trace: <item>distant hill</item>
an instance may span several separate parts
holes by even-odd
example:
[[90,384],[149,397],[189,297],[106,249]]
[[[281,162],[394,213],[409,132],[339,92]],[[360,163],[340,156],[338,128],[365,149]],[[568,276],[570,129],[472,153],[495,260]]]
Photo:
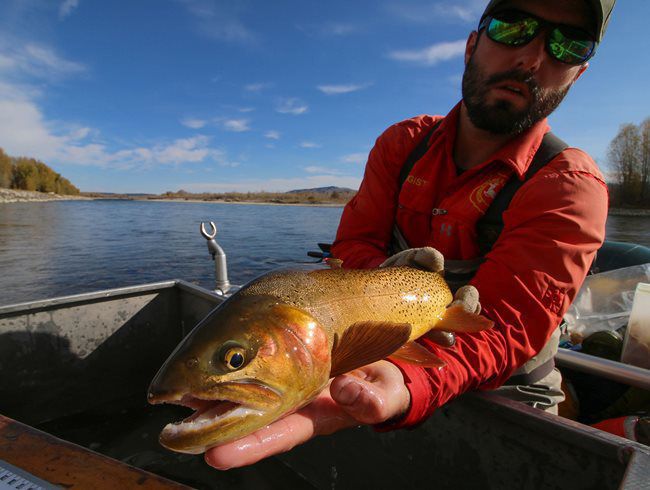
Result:
[[288,191],[286,192],[290,194],[293,193],[317,193],[330,194],[333,192],[343,193],[347,192],[351,192],[355,193],[356,190],[348,188],[333,186],[326,186],[328,187],[323,187],[307,189],[300,189]]

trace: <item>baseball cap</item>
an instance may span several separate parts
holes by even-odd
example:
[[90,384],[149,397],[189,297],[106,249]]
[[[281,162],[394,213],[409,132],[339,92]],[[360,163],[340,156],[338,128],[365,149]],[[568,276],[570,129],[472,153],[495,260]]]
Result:
[[[610,19],[616,0],[585,0],[590,6],[595,15],[596,21],[596,41],[600,42],[602,39]],[[485,16],[495,11],[498,6],[506,2],[508,0],[491,0],[487,6],[481,18],[481,22]]]

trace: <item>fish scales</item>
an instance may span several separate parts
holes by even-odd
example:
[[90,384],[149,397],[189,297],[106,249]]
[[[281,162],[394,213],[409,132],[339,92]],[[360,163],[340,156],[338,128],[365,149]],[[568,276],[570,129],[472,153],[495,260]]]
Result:
[[436,323],[453,297],[441,275],[406,267],[396,267],[388,269],[351,270],[281,271],[268,274],[248,285],[240,294],[247,296],[266,295],[276,297],[279,301],[309,311],[327,330],[340,334],[350,325],[363,321],[383,321],[412,324],[413,328],[410,340],[420,337]]

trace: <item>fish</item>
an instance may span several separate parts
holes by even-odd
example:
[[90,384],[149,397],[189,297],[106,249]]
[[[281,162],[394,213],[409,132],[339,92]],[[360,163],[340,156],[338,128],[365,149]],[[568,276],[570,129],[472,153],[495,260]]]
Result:
[[367,270],[353,269],[280,270],[264,274],[235,293],[210,313],[177,346],[152,380],[148,390],[148,402],[184,405],[196,411],[184,420],[167,424],[160,433],[159,442],[168,449],[182,453],[199,454],[212,447],[241,438],[308,404],[328,383],[331,378],[388,357],[400,359],[427,367],[440,368],[445,362],[415,341],[434,329],[446,331],[475,333],[493,326],[493,322],[486,317],[465,311],[460,305],[451,305],[453,295],[441,274],[408,267],[388,267]]

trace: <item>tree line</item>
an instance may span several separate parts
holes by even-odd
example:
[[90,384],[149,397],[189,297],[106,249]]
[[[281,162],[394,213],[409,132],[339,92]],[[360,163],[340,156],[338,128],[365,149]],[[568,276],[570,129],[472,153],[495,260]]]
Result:
[[57,173],[44,163],[33,158],[21,157],[12,157],[8,155],[0,147],[0,188],[7,188],[30,191],[49,192],[67,195],[77,195],[81,192],[71,182]]
[[618,133],[610,143],[608,150],[608,158],[610,167],[614,174],[614,182],[610,184],[610,200],[612,205],[630,207],[650,207],[650,117],[638,125],[629,123],[621,125]]

